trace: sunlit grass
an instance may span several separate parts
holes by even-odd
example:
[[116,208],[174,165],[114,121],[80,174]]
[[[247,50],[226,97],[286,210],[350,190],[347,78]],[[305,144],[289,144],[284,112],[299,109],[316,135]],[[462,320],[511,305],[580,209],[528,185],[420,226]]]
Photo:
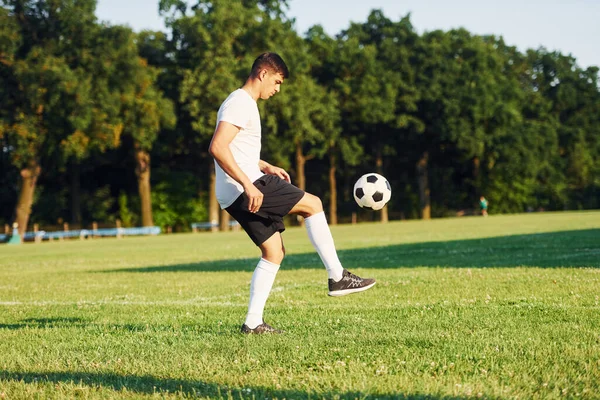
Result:
[[264,316],[268,322],[287,331],[284,335],[249,337],[238,334],[246,309],[250,279],[259,252],[243,232],[164,235],[158,237],[72,241],[0,247],[0,399],[59,398],[340,398],[465,397],[508,398],[597,398],[600,388],[600,212],[550,213],[338,226],[332,228],[343,264],[356,273],[377,278],[378,284],[366,293],[340,298],[326,296],[326,275],[302,228],[290,228],[283,234],[288,254],[278,276]]

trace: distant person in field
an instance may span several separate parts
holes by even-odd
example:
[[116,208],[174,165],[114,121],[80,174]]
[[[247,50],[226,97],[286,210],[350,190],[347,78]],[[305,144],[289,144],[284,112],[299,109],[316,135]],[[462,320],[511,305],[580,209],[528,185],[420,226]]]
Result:
[[221,105],[218,111],[216,128],[209,149],[210,154],[214,157],[216,170],[216,193],[218,202],[243,228],[262,253],[251,280],[249,306],[245,322],[241,329],[243,333],[281,333],[263,321],[263,311],[274,281],[285,254],[281,232],[285,230],[282,218],[288,214],[296,214],[305,217],[305,226],[310,240],[324,264],[328,274],[329,296],[340,296],[367,290],[375,284],[375,280],[361,278],[344,269],[339,261],[332,236],[319,198],[292,185],[289,174],[283,169],[268,163],[260,158],[261,142],[261,122],[257,102],[259,98],[265,100],[278,93],[284,80],[289,75],[287,65],[277,53],[263,53],[254,61],[250,74],[244,85],[230,94]]
[[479,202],[481,213],[484,217],[487,217],[488,215],[487,208],[488,210],[488,203],[487,199],[483,196],[480,196]]

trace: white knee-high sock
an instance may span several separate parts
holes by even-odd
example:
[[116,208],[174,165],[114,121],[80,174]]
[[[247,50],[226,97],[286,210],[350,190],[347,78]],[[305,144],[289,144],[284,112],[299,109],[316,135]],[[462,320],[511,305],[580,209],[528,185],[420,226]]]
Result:
[[327,270],[329,278],[338,281],[342,278],[343,268],[339,260],[332,235],[327,222],[324,211],[305,218],[305,225],[310,240],[314,248],[315,248]]
[[250,288],[250,299],[245,323],[249,328],[254,329],[263,322],[263,313],[266,302],[268,298],[277,273],[280,266],[261,258],[256,267],[252,277]]

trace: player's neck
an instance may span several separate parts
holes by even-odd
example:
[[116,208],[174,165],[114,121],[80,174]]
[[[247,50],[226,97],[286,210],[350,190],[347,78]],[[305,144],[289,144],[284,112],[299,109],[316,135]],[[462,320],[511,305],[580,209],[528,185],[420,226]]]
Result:
[[243,91],[244,90],[256,101],[259,99],[260,95],[260,91],[259,84],[258,86],[254,80],[248,79],[244,85],[242,87]]

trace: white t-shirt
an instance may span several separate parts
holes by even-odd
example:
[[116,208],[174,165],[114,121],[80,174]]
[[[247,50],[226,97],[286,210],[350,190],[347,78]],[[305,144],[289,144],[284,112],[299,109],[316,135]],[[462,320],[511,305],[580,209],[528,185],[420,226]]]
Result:
[[[237,89],[229,95],[219,108],[217,119],[217,126],[222,120],[241,128],[230,144],[230,149],[237,164],[252,182],[264,175],[259,168],[261,145],[261,125],[259,111],[256,101],[244,89]],[[216,180],[216,197],[222,209],[226,208],[231,205],[244,190],[240,184],[227,174],[223,170],[215,160]]]

